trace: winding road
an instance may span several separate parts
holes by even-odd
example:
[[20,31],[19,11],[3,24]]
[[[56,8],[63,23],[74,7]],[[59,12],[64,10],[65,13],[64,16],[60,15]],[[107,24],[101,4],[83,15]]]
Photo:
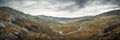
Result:
[[79,29],[75,31],[74,31],[64,34],[63,31],[58,31],[54,30],[52,31],[57,32],[61,35],[68,35],[72,34],[76,32],[80,32],[83,28],[83,26],[81,25],[79,25]]

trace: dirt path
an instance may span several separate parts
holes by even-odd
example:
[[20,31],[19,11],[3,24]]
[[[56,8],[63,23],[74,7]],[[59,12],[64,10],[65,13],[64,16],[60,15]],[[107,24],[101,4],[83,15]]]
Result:
[[68,35],[72,34],[76,32],[80,32],[83,28],[83,26],[81,25],[79,25],[79,29],[75,31],[74,31],[64,34],[63,31],[58,31],[54,30],[52,31],[57,32],[61,35]]

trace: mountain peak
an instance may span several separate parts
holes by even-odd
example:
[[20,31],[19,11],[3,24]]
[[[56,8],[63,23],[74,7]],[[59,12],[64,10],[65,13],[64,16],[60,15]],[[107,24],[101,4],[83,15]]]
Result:
[[4,13],[8,14],[17,15],[26,15],[24,13],[14,9],[9,7],[3,6],[1,7],[0,8],[0,14],[4,14],[2,13],[6,14]]
[[2,6],[1,5],[0,10],[11,9],[12,9],[12,8],[4,6]]
[[114,10],[107,12],[103,13],[97,16],[104,16],[115,15],[120,15],[120,9],[116,9],[118,10]]

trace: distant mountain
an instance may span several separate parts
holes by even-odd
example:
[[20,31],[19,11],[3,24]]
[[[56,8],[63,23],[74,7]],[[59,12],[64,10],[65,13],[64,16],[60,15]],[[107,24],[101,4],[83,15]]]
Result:
[[42,19],[49,20],[61,23],[66,23],[64,24],[73,22],[77,21],[87,19],[85,20],[90,19],[95,17],[93,16],[88,16],[80,17],[72,18],[68,18],[56,17],[48,16],[42,15],[38,15],[40,16],[36,16]]
[[40,15],[37,17],[49,20],[57,21],[68,20],[72,18],[67,18],[55,17],[42,15]]
[[82,22],[86,21],[97,18],[103,16],[107,16],[116,15],[120,15],[120,10],[118,9],[119,10],[114,10],[107,12],[94,16],[86,16],[73,18],[67,18],[55,17],[42,15],[36,16],[42,19],[44,19],[54,21],[62,23],[72,23],[77,21],[78,22]]

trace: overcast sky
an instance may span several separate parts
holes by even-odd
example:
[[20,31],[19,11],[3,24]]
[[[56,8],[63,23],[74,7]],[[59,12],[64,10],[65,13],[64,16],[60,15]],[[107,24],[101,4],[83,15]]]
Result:
[[105,12],[112,10],[119,9],[119,2],[118,2],[114,0],[0,0],[0,6],[7,6],[21,11],[27,14],[36,15],[45,15],[49,16],[62,17],[80,17],[84,16],[97,15],[102,13]]

